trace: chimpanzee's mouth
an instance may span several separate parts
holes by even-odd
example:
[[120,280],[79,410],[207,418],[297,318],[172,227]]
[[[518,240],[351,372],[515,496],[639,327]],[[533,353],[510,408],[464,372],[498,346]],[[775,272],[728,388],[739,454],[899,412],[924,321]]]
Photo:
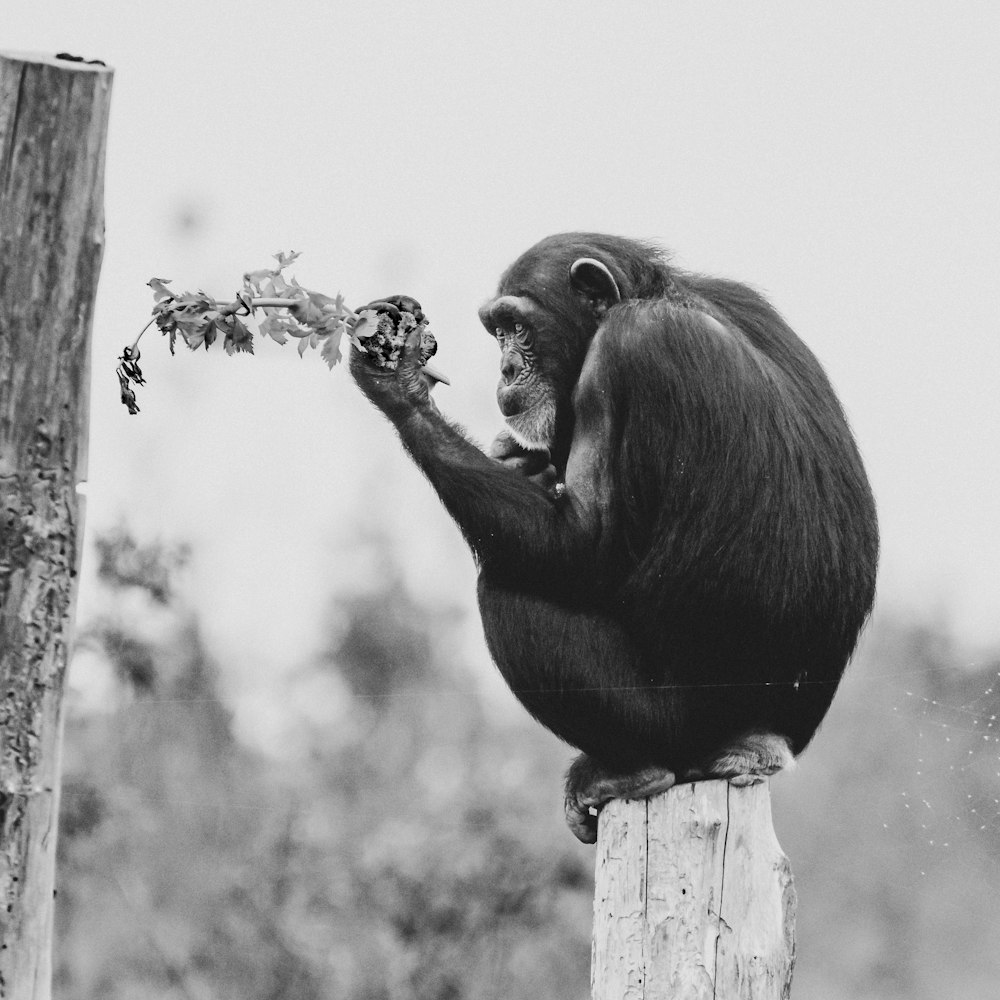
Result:
[[497,395],[498,404],[501,412],[505,418],[515,417],[525,412],[524,400],[517,394],[500,390]]
[[555,407],[546,399],[519,411],[505,413],[506,423],[512,435],[519,445],[529,450],[539,450],[551,448],[555,433]]

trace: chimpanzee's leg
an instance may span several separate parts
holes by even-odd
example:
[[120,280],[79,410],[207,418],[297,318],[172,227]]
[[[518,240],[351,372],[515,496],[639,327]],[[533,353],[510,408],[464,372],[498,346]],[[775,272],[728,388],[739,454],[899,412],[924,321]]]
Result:
[[682,778],[686,781],[708,779],[727,779],[736,786],[753,784],[793,764],[794,758],[787,739],[777,734],[764,732],[751,732],[744,735],[718,752],[702,767],[687,771]]
[[575,759],[568,772],[566,781],[565,810],[566,821],[574,835],[584,843],[594,843],[597,838],[598,811],[612,798],[645,799],[665,791],[676,783],[675,773],[663,767],[650,766],[623,773],[607,769],[584,753]]

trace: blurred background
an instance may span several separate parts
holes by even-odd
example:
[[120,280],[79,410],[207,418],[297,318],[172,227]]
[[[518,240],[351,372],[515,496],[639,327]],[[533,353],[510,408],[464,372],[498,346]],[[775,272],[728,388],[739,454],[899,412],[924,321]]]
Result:
[[151,275],[224,297],[279,251],[303,251],[293,271],[302,284],[359,304],[398,291],[422,300],[453,386],[437,389],[438,404],[483,444],[496,433],[497,350],[475,316],[506,264],[544,234],[595,229],[663,242],[681,266],[744,280],[765,291],[826,365],[858,436],[880,505],[884,544],[878,610],[829,719],[795,771],[773,781],[775,826],[794,867],[800,899],[795,996],[814,998],[993,998],[1000,969],[1000,758],[997,735],[1000,398],[996,287],[1000,257],[1000,79],[995,68],[1000,9],[977,3],[537,4],[174,1],[169,7],[36,0],[5,20],[4,48],[100,58],[116,68],[106,176],[107,243],[95,325],[87,545],[67,722],[56,992],[63,998],[586,998],[593,854],[562,827],[560,779],[571,754],[520,710],[489,664],[474,606],[474,566],[457,532],[379,414],[364,402],[346,373],[268,342],[253,356],[170,354],[154,330],[144,338],[138,417],[119,403],[115,359],[149,318]]

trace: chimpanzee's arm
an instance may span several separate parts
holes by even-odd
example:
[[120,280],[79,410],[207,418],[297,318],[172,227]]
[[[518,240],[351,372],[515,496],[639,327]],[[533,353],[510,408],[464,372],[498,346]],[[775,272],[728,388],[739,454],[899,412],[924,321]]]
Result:
[[396,372],[377,372],[356,349],[351,356],[351,371],[363,392],[394,423],[404,446],[434,487],[444,505],[458,525],[480,564],[491,571],[516,578],[529,568],[533,578],[551,568],[551,580],[564,586],[567,574],[584,570],[592,558],[594,544],[585,527],[587,519],[572,491],[558,496],[490,459],[437,411],[418,368],[416,344],[408,347]]

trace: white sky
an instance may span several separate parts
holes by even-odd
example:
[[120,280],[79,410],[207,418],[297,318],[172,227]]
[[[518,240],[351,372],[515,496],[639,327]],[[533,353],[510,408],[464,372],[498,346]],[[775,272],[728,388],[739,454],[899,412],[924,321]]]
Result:
[[303,284],[359,303],[397,290],[420,298],[441,344],[438,360],[455,384],[437,392],[442,408],[487,441],[500,425],[493,396],[498,357],[474,315],[506,264],[544,234],[581,227],[658,240],[673,249],[681,265],[747,281],[764,290],[826,364],[853,423],[879,499],[884,543],[879,607],[942,615],[971,641],[1000,641],[998,605],[1000,409],[997,278],[1000,259],[999,5],[976,3],[651,3],[285,2],[176,0],[168,6],[16,0],[4,20],[4,47],[101,58],[116,68],[107,170],[107,245],[95,332],[89,528],[107,527],[123,512],[144,535],[191,539],[199,555],[191,595],[207,610],[212,639],[255,674],[272,676],[308,655],[328,594],[360,585],[359,539],[364,525],[385,525],[404,543],[400,557],[425,599],[472,604],[473,571],[457,532],[345,373],[271,344],[253,358],[170,356],[154,333],[143,344],[142,415],[130,418],[117,401],[114,357],[148,319],[150,275],[222,295],[279,249],[305,252],[295,273]]

